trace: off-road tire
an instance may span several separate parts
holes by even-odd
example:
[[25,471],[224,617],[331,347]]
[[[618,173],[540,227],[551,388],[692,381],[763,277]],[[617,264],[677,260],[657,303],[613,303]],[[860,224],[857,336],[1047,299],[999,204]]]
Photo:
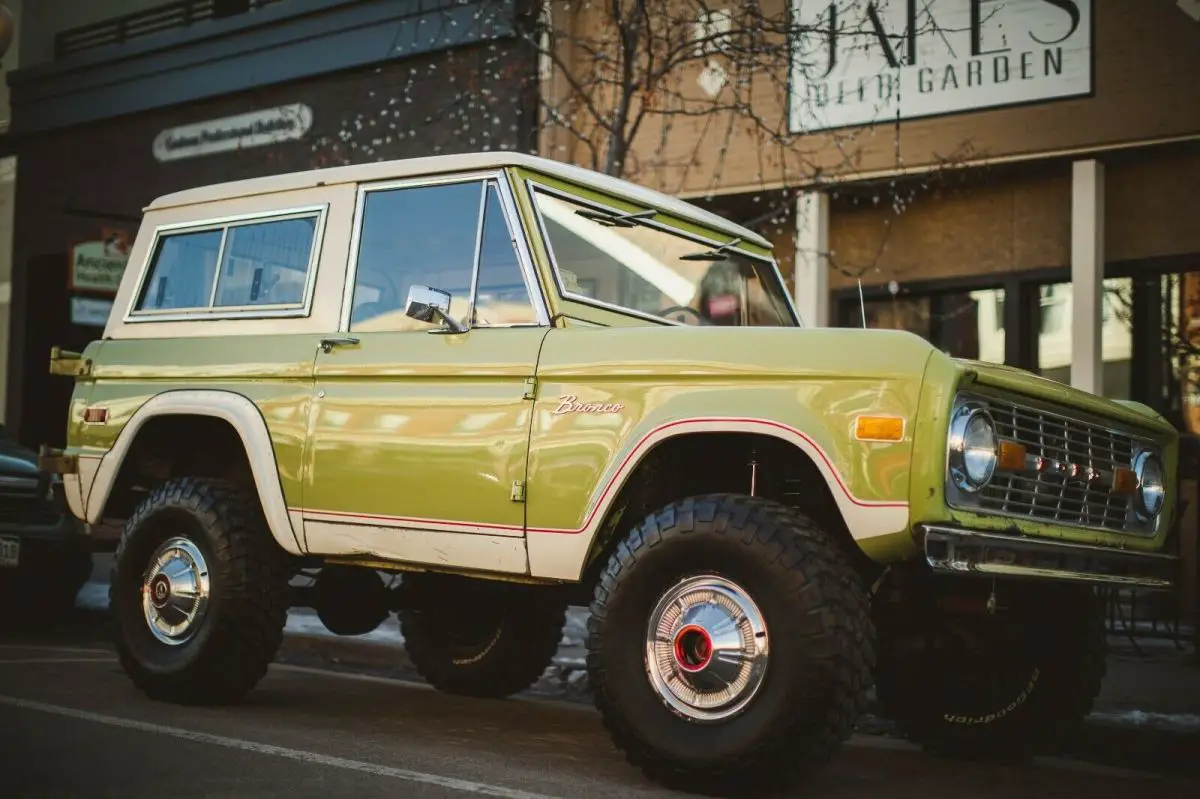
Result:
[[[600,576],[590,611],[587,662],[595,703],[616,746],[651,780],[670,788],[712,795],[761,795],[786,789],[828,760],[850,736],[865,705],[873,664],[873,630],[865,588],[831,534],[802,513],[771,500],[715,493],[674,502],[648,516],[620,541]],[[760,690],[738,716],[711,724],[692,722],[668,707],[648,680],[645,652],[648,619],[655,604],[673,584],[693,574],[714,574],[743,588],[762,613],[768,633],[769,661]]]
[[[961,594],[962,586],[948,589],[944,580],[931,580],[918,588],[907,587],[900,596],[885,589],[877,598],[878,652],[877,695],[882,713],[893,720],[905,736],[932,754],[963,759],[1015,762],[1042,755],[1060,754],[1069,744],[1092,709],[1106,671],[1106,639],[1102,604],[1089,587],[1003,582],[997,583],[998,619],[977,610],[958,629],[988,642],[992,651],[977,658],[989,666],[977,671],[956,666],[954,649],[929,649],[942,615],[930,608],[936,598]],[[975,601],[984,601],[993,584],[985,580],[972,586]]]
[[479,698],[504,698],[527,689],[543,675],[558,650],[565,621],[567,602],[555,589],[495,582],[443,574],[413,573],[402,576],[404,604],[398,615],[408,657],[419,674],[436,689],[448,693]]
[[[239,701],[262,679],[281,645],[290,595],[287,558],[269,533],[256,493],[223,481],[185,477],[168,481],[154,489],[129,518],[115,553],[110,600],[119,662],[137,687],[153,699],[183,704],[226,704]],[[141,606],[141,585],[152,554],[163,541],[182,534],[201,551],[209,569],[211,594],[208,610],[193,639],[177,646],[164,645],[151,634]]]

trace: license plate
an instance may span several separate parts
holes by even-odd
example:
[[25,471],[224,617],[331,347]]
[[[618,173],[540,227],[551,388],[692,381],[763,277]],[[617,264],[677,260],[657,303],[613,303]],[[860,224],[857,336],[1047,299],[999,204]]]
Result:
[[19,539],[5,538],[0,538],[0,567],[17,567],[19,563],[19,559],[20,543]]

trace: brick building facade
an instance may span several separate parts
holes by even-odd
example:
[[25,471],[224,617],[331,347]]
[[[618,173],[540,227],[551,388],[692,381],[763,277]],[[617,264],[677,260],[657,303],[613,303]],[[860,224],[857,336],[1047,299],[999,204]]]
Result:
[[[12,436],[29,445],[60,442],[71,383],[45,373],[50,346],[79,349],[99,334],[112,294],[72,262],[73,248],[83,243],[98,258],[105,240],[133,239],[143,207],[156,196],[192,186],[336,164],[481,149],[531,149],[536,136],[536,110],[521,78],[537,65],[510,35],[512,18],[472,19],[473,7],[459,3],[280,0],[251,15],[189,26],[190,39],[131,56],[127,49],[150,46],[135,41],[79,54],[10,76],[14,121],[11,147],[18,157],[6,422]],[[254,125],[275,130],[277,140],[222,150],[233,129]],[[99,104],[79,97],[89,86],[125,80]],[[485,74],[492,79],[493,91],[485,95],[462,90]],[[168,65],[191,60],[196,64],[162,80]],[[512,12],[513,5],[489,2],[489,9]]]

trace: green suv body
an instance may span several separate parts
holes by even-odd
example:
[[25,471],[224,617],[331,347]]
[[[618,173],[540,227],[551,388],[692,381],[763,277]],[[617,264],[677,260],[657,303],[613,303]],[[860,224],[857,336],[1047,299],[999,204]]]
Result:
[[[289,604],[310,603],[337,634],[363,634],[398,612],[411,659],[437,688],[477,696],[505,696],[529,686],[551,662],[569,603],[590,603],[588,666],[597,703],[618,746],[651,777],[676,787],[724,790],[752,777],[763,790],[786,784],[848,737],[873,681],[883,708],[930,749],[1033,755],[1061,741],[1089,710],[1105,664],[1094,584],[1170,588],[1174,560],[1163,551],[1174,509],[1177,433],[1164,419],[1138,404],[1111,402],[1014,369],[954,360],[911,333],[802,327],[765,238],[696,207],[617,179],[538,158],[498,152],[349,166],[205,187],[160,198],[148,207],[103,337],[81,353],[53,352],[51,370],[75,377],[66,449],[44,454],[63,473],[70,509],[84,521],[126,520],[113,577],[112,604],[123,665],[149,695],[176,701],[232,701],[253,687],[276,652]],[[318,569],[312,591],[296,596],[288,581],[301,569]],[[399,590],[385,588],[378,570],[405,572]]]

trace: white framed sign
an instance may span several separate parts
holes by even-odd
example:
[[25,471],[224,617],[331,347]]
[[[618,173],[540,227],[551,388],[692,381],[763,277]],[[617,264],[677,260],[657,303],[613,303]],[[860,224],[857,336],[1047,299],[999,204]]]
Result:
[[163,162],[277,143],[302,138],[312,125],[312,109],[305,104],[297,103],[171,128],[163,131],[154,139],[153,150],[156,160]]
[[801,133],[953,114],[1092,95],[1093,91],[1093,0],[795,0],[790,0],[794,23],[801,32],[793,42],[789,114],[790,132]]

